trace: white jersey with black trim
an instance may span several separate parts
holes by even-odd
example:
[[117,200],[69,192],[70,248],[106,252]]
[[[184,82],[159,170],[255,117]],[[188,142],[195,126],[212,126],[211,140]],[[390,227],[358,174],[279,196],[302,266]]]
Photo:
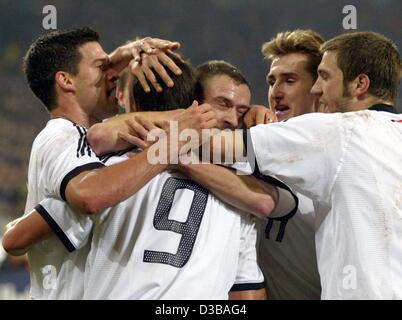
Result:
[[[287,223],[285,236],[281,242],[275,241],[274,236],[267,237],[266,232],[267,220],[258,219],[258,262],[264,274],[270,299],[277,300],[315,300],[320,299],[321,291],[320,277],[318,272],[315,242],[315,214],[312,200],[299,193],[296,194],[299,200],[297,211],[293,218]],[[279,230],[279,224],[274,224],[272,228],[271,234],[276,235]]]
[[[134,195],[93,218],[94,224],[91,247],[86,266],[84,299],[227,299],[229,290],[250,290],[264,288],[264,276],[256,263],[256,232],[255,221],[252,217],[236,212],[229,206],[217,199],[201,186],[178,173],[164,172],[154,178]],[[70,226],[62,223],[59,228],[67,231],[65,237],[76,239],[87,239],[88,228]],[[123,161],[126,157],[104,157],[107,165]],[[47,204],[43,205],[49,216],[59,215]],[[73,236],[71,231],[79,233]]]
[[[90,148],[86,140],[86,129],[65,119],[51,119],[42,131],[37,136],[32,147],[28,173],[28,193],[25,211],[25,215],[45,198],[64,198],[66,183],[69,174],[77,174],[85,170],[104,166]],[[30,295],[34,299],[79,299],[83,297],[84,270],[89,247],[86,237],[75,239],[73,235],[75,231],[63,236],[60,230],[56,226],[71,219],[77,224],[78,230],[90,230],[92,222],[88,217],[83,216],[74,218],[74,214],[70,212],[64,202],[60,202],[57,208],[58,216],[51,218],[43,208],[38,207],[39,212],[61,237],[63,244],[55,235],[31,248],[28,255],[30,265],[31,283]],[[61,217],[70,217],[65,220]]]
[[[88,257],[87,270],[85,281],[85,299],[227,299],[228,293],[234,284],[243,284],[251,289],[264,287],[263,276],[256,262],[255,220],[243,218],[241,214],[211,195],[205,188],[177,173],[163,172],[154,178],[134,195],[125,201],[107,210],[95,219],[91,252]],[[252,242],[254,251],[250,251],[246,256],[250,260],[245,271],[239,267],[240,246],[247,246],[240,239],[245,236]],[[107,164],[121,161],[123,157],[110,158]]]
[[365,110],[357,112],[326,114],[315,113],[293,118],[284,123],[256,126],[250,130],[252,143],[260,171],[265,174],[275,174],[286,183],[314,200],[316,219],[316,246],[323,299],[402,299],[402,138],[402,116],[386,112]]
[[[270,222],[266,219],[258,219],[257,223],[258,227],[258,239],[257,243],[258,253],[258,263],[264,275],[269,299],[278,300],[295,300],[320,299],[321,287],[317,264],[315,245],[315,231],[314,224],[315,214],[312,200],[296,192],[298,200],[298,207],[295,215],[290,218],[286,225],[286,231],[280,242],[274,236],[280,233],[281,224],[276,222],[272,223],[271,229],[267,233],[267,225]],[[295,206],[295,201],[290,192],[278,185],[278,179],[273,180],[271,179],[269,183],[276,185],[279,192],[278,202],[275,210],[270,216],[279,217],[286,216]],[[236,163],[232,165],[226,165],[238,170],[238,174],[251,174],[254,168],[248,163]],[[260,179],[265,177],[258,176]]]

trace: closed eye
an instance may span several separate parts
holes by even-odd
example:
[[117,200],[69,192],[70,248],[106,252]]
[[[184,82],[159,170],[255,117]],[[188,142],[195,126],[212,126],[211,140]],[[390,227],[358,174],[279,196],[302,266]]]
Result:
[[228,99],[224,98],[218,98],[216,99],[216,103],[219,107],[226,108],[231,108],[232,106],[232,104]]

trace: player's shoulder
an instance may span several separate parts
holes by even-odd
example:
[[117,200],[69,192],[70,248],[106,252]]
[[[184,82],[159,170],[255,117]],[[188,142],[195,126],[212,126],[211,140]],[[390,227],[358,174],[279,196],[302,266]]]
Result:
[[68,120],[59,118],[57,119],[50,119],[44,129],[38,134],[33,143],[31,156],[38,157],[42,154],[47,155],[50,153],[60,154],[64,151],[81,144],[86,148],[86,129]]
[[336,122],[340,120],[343,114],[339,113],[327,113],[313,112],[294,117],[289,119],[284,122],[287,123],[296,123],[305,124],[306,126],[310,126],[315,124],[320,125],[324,123],[332,122]]
[[73,140],[82,139],[86,135],[87,129],[77,124],[65,119],[58,118],[49,120],[46,125],[42,130],[36,137],[34,141],[34,146],[37,145],[39,146],[44,143],[48,144],[51,143],[62,143]]

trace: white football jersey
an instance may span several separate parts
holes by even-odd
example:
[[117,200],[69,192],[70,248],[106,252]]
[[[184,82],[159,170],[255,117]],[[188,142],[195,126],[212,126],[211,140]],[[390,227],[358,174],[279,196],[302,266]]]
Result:
[[[315,244],[315,230],[314,226],[315,214],[312,200],[297,192],[298,204],[298,208],[294,216],[289,219],[286,225],[286,229],[281,240],[277,242],[276,235],[281,233],[281,225],[280,221],[271,222],[271,229],[267,229],[268,219],[257,219],[258,233],[258,263],[265,277],[267,291],[269,299],[276,300],[282,299],[287,300],[292,299],[296,300],[315,299],[320,299],[321,289],[320,280],[318,272]],[[279,203],[271,216],[280,217],[289,213],[296,205],[293,198],[288,191],[276,184],[279,195]],[[254,168],[248,163],[244,163],[227,164],[225,165],[235,169],[242,174],[252,174]],[[271,184],[276,182],[271,180]],[[289,203],[284,205],[284,201]]]
[[260,171],[265,174],[274,174],[290,186],[314,200],[316,219],[316,244],[323,299],[402,299],[402,155],[402,116],[384,112],[366,110],[357,112],[326,114],[315,113],[293,118],[284,123],[256,126],[250,130],[252,143]]
[[[83,232],[84,238],[74,238],[78,231],[92,230],[92,222],[87,216],[77,216],[69,210],[64,202],[53,204],[53,211],[61,213],[52,217],[41,207],[37,208],[39,212],[53,228],[55,235],[31,248],[28,254],[30,266],[31,282],[30,296],[34,299],[79,299],[83,297],[84,270],[89,247],[87,233]],[[86,129],[64,119],[51,119],[35,139],[32,147],[28,173],[28,194],[25,213],[29,212],[40,202],[46,198],[63,198],[69,173],[76,174],[86,169],[91,169],[104,166],[88,146],[85,135]],[[52,208],[51,201],[44,201],[43,205]],[[66,222],[72,226],[67,228]],[[61,232],[61,228],[66,229],[65,232]]]
[[257,221],[258,229],[258,262],[266,280],[267,288],[269,299],[280,300],[293,300],[320,299],[321,291],[320,279],[318,271],[315,244],[315,217],[314,208],[312,200],[297,192],[297,196],[299,200],[297,213],[289,221],[286,226],[286,232],[281,242],[276,241],[272,235],[276,235],[279,231],[280,223],[274,223],[271,232],[271,236],[267,239],[266,232],[267,221],[260,219]]
[[[256,230],[254,217],[237,212],[217,199],[201,186],[179,174],[164,172],[154,178],[133,196],[98,215],[93,217],[94,225],[90,252],[88,256],[85,270],[84,299],[227,299],[229,290],[248,290],[264,288],[264,279],[256,261]],[[58,230],[77,231],[76,235],[57,233],[60,238],[86,239],[91,231],[87,228],[73,226],[77,221],[71,220],[73,225],[63,224],[58,225]],[[65,213],[55,211],[46,203],[41,204],[47,215],[59,217]],[[125,157],[105,157],[101,159],[109,165],[125,160]],[[62,201],[51,199],[51,203]]]

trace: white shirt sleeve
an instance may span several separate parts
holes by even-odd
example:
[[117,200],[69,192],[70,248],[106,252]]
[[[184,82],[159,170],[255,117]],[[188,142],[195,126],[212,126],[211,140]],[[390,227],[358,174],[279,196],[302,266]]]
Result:
[[347,131],[342,129],[340,114],[329,114],[313,113],[297,117],[284,122],[266,125],[259,125],[250,129],[252,145],[260,172],[265,175],[274,175],[298,191],[310,197],[315,197],[322,200],[327,200],[334,182],[346,147],[345,143]]
[[46,198],[39,203],[35,208],[38,212],[46,221],[60,240],[62,242],[69,252],[76,250],[82,247],[87,243],[93,227],[93,222],[89,216],[77,214],[71,209],[67,203],[61,200],[52,198]]
[[53,136],[42,144],[39,161],[43,161],[42,170],[42,175],[43,179],[42,184],[46,189],[46,195],[52,197],[60,198],[65,200],[65,190],[67,185],[70,180],[82,172],[88,170],[103,167],[104,165],[96,155],[89,145],[86,138],[86,129],[72,123],[67,127],[65,126],[61,129],[55,131]]
[[238,263],[236,277],[234,286],[231,289],[231,291],[256,290],[265,288],[264,277],[262,272],[257,263],[257,248],[256,250],[257,232],[255,218],[247,214],[241,214],[241,234]]

